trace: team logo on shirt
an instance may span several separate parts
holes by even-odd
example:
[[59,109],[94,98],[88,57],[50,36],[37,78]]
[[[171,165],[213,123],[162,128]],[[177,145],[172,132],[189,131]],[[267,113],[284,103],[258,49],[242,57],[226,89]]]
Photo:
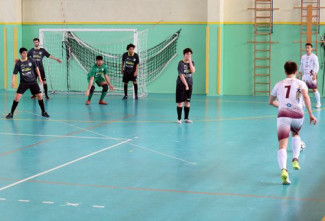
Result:
[[39,52],[40,55],[42,55],[42,52]]
[[191,70],[189,69],[188,65],[184,64],[184,74],[191,74]]
[[136,60],[134,57],[133,61],[135,62]]
[[297,89],[296,96],[297,102],[300,103],[300,99],[302,91],[301,93],[300,85]]
[[32,63],[28,63],[28,64],[31,68],[32,64]]
[[134,64],[132,61],[127,61],[125,62],[127,67],[131,67],[132,68]]
[[293,106],[289,103],[287,103],[287,107],[291,108],[289,107]]

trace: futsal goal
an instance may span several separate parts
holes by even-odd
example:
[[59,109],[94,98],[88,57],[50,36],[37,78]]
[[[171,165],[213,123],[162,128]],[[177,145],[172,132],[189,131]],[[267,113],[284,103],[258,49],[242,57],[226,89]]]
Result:
[[[136,45],[135,52],[138,53],[140,61],[137,80],[138,84],[139,96],[145,96],[147,93],[147,85],[156,79],[168,65],[176,55],[177,42],[181,30],[179,30],[158,44],[148,49],[147,47],[148,37],[148,30],[140,31],[136,29],[39,29],[40,44],[50,53],[57,57],[61,58],[62,63],[60,64],[48,58],[44,65],[45,71],[47,74],[47,80],[52,93],[77,93],[84,92],[87,88],[87,74],[94,63],[97,55],[103,56],[104,62],[107,66],[110,79],[115,88],[113,94],[123,94],[123,84],[122,80],[123,76],[121,72],[122,55],[126,52],[126,46],[131,43]],[[128,89],[132,90],[133,86]]]

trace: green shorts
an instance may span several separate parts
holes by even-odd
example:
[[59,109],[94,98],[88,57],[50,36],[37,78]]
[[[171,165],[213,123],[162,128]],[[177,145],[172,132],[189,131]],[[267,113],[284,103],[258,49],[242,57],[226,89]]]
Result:
[[[96,80],[94,80],[93,86],[95,83],[99,86],[101,86],[102,82],[103,82],[107,81],[103,78],[99,78]],[[91,78],[88,78],[88,83],[90,79]]]

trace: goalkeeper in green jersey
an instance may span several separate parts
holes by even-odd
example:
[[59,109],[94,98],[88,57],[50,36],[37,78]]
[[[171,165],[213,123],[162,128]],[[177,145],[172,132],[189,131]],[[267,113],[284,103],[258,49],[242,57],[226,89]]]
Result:
[[89,83],[88,88],[86,92],[86,96],[88,96],[88,101],[87,99],[86,105],[89,105],[95,89],[94,83],[96,83],[98,86],[103,88],[99,102],[99,104],[103,105],[107,105],[107,103],[103,100],[106,95],[109,87],[111,91],[115,89],[114,88],[110,81],[110,79],[108,75],[107,67],[103,62],[103,57],[101,56],[97,56],[96,59],[96,64],[94,64],[91,68],[90,72],[88,74],[88,81]]

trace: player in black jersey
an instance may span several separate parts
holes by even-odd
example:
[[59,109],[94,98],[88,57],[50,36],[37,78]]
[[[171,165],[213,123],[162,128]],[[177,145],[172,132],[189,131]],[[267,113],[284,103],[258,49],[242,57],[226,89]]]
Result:
[[[47,82],[43,64],[42,59],[43,61],[43,57],[51,58],[59,63],[61,63],[61,60],[57,58],[56,58],[50,54],[43,48],[40,47],[40,43],[38,38],[34,38],[33,41],[35,48],[30,49],[28,52],[28,57],[32,58],[36,63],[39,69],[43,82],[44,90],[46,99],[48,100],[49,99],[48,92]],[[36,97],[34,96],[30,97],[32,98],[32,99]]]
[[195,73],[195,69],[194,62],[191,57],[193,51],[189,48],[187,48],[183,50],[183,54],[184,56],[183,60],[179,61],[177,70],[178,72],[178,77],[176,83],[176,94],[177,112],[178,116],[177,123],[180,124],[182,123],[181,119],[183,103],[185,102],[184,109],[185,114],[184,121],[186,123],[191,123],[193,122],[189,119],[190,103],[192,93],[192,89],[193,83],[192,74]]
[[137,77],[139,65],[139,58],[138,54],[134,52],[135,46],[136,45],[130,44],[128,45],[127,46],[127,51],[129,52],[124,53],[122,57],[122,64],[121,71],[123,75],[124,89],[124,95],[123,100],[127,99],[128,95],[127,96],[128,86],[128,82],[131,81],[133,82],[135,95],[135,99],[138,99],[138,92]]
[[14,112],[17,106],[19,101],[23,95],[26,90],[30,89],[31,93],[38,98],[39,105],[41,109],[43,117],[50,117],[45,110],[44,104],[41,91],[37,81],[36,74],[39,79],[39,84],[43,84],[39,69],[33,59],[27,57],[27,48],[20,48],[19,52],[21,57],[16,63],[14,69],[11,84],[12,89],[18,73],[20,74],[20,82],[16,93],[10,113],[5,118],[9,119],[13,118]]

